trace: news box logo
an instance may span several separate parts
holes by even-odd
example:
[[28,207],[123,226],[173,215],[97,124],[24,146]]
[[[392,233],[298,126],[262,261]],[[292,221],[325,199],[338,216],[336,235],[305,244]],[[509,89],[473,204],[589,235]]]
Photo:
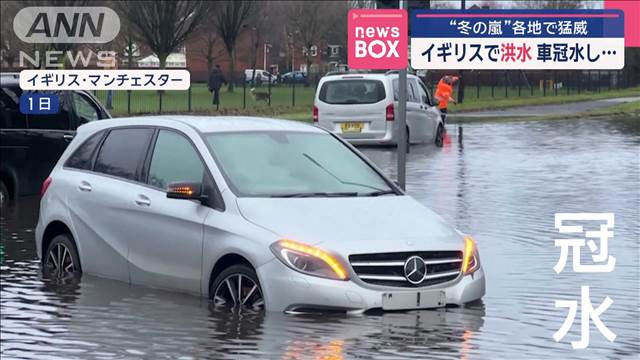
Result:
[[408,32],[407,11],[399,9],[384,9],[380,10],[354,9],[349,11],[348,20],[348,64],[350,69],[405,69],[408,63]]

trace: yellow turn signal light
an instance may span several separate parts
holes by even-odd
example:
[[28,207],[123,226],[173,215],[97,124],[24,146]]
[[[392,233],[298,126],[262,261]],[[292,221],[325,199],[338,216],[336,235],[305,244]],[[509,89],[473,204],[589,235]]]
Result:
[[464,246],[463,261],[462,268],[463,274],[468,274],[473,272],[477,269],[479,264],[478,262],[476,245],[474,240],[470,236],[466,235],[464,238]]
[[193,190],[191,187],[187,186],[178,186],[174,187],[170,187],[169,190],[170,191],[177,193],[179,193],[185,195],[190,196],[193,194]]

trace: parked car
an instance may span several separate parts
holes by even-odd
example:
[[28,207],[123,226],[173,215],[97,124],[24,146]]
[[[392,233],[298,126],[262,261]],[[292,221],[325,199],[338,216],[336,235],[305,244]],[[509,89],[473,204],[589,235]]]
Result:
[[282,75],[281,80],[282,83],[289,84],[295,83],[296,84],[304,84],[306,81],[307,77],[306,73],[305,73],[301,71],[295,71],[291,72],[288,72]]
[[0,78],[0,155],[2,159],[0,166],[0,199],[10,199],[20,195],[29,195],[37,193],[43,181],[51,171],[56,162],[74,136],[75,130],[79,125],[95,120],[109,118],[110,114],[91,93],[84,91],[61,91],[55,92],[60,97],[60,113],[52,115],[25,115],[20,112],[19,101],[22,91],[20,87],[18,74],[10,73],[1,73]]
[[[369,145],[397,145],[398,133],[396,124],[398,103],[398,72],[388,72],[386,73],[376,73],[330,74],[320,80],[313,107],[313,121],[318,125],[341,136],[352,144]],[[432,102],[430,93],[420,79],[413,75],[407,75],[406,129],[408,133],[407,143],[434,143],[438,146],[442,146],[444,137],[444,126],[438,109]]]
[[255,69],[255,78],[253,77],[254,71],[253,69],[245,69],[245,81],[249,83],[253,82],[254,83],[268,83],[270,80],[272,83],[276,83],[276,77],[268,72],[260,69]]
[[138,284],[205,295],[217,306],[246,307],[279,311],[302,311],[306,309],[334,309],[357,313],[374,308],[389,310],[441,307],[447,304],[462,304],[481,298],[485,291],[485,279],[474,240],[445,223],[443,219],[404,193],[357,150],[330,132],[304,123],[261,118],[235,117],[154,116],[106,120],[84,124],[45,182],[36,231],[36,248],[46,275],[64,279],[82,272]]

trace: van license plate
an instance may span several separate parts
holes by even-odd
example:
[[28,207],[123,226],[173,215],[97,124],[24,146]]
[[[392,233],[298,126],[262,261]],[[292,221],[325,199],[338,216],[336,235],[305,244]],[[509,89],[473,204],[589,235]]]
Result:
[[364,127],[364,123],[360,122],[351,122],[349,123],[342,123],[341,126],[341,131],[344,133],[361,133]]
[[408,292],[403,292],[383,293],[382,298],[382,308],[385,310],[396,310],[419,309],[444,307],[446,304],[446,297],[444,291],[436,290],[429,290],[431,291]]

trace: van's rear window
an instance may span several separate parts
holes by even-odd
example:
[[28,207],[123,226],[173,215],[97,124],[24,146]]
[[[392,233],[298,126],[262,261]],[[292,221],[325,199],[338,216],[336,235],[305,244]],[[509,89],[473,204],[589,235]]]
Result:
[[376,80],[334,80],[325,82],[320,89],[319,98],[320,101],[331,104],[370,104],[378,102],[385,98],[385,90],[382,81]]

